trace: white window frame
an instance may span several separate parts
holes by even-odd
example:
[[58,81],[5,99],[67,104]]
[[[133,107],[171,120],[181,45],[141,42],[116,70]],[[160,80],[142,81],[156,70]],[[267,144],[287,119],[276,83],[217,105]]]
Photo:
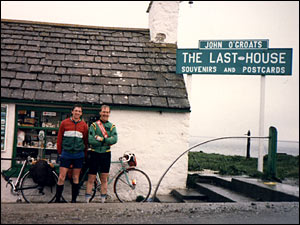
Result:
[[[1,152],[6,152],[7,142],[7,131],[8,127],[7,129],[8,125],[7,127],[8,117],[8,105],[6,104],[1,104],[1,109],[5,107],[6,108],[5,123],[5,127],[4,140],[4,144],[3,149],[1,145]],[[1,128],[2,126],[2,115],[1,116]],[[1,130],[2,132],[2,127]],[[2,139],[2,134],[1,137]],[[2,113],[2,111],[0,112]]]

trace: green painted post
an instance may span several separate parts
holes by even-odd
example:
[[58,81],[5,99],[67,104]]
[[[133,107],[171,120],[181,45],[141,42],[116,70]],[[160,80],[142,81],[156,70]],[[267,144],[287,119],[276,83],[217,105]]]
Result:
[[250,157],[250,137],[251,133],[250,130],[248,130],[247,135],[249,138],[247,138],[247,149],[246,158],[249,159]]
[[276,128],[271,126],[269,129],[269,136],[268,153],[267,173],[268,178],[269,177],[276,178],[276,170],[277,152],[277,132]]

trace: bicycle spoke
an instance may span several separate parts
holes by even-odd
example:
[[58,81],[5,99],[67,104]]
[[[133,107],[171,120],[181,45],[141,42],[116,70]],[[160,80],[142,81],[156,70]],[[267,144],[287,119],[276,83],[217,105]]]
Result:
[[120,176],[119,181],[123,182],[124,184],[130,186],[131,187],[133,186],[129,183],[127,183],[130,182],[130,181],[127,182],[126,179],[126,177],[124,176]]
[[143,172],[137,169],[130,169],[125,172],[121,173],[116,179],[114,186],[114,190],[117,197],[121,202],[143,202],[147,200],[151,192],[151,184],[150,180],[147,175]]

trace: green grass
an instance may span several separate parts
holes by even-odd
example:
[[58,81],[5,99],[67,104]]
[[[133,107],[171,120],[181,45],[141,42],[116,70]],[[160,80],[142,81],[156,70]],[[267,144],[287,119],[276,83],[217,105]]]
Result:
[[[266,172],[268,158],[267,154],[264,158],[264,173],[257,171],[257,158],[250,158],[248,159],[242,156],[227,156],[219,154],[209,154],[201,152],[188,152],[189,156],[188,171],[200,171],[206,169],[214,170],[215,171],[219,171],[218,173],[222,175],[247,175],[252,177],[263,178],[267,178]],[[277,171],[276,177],[280,179],[291,178],[299,178],[299,156],[293,156],[285,154],[279,153],[277,154],[276,169],[277,167],[276,173]]]

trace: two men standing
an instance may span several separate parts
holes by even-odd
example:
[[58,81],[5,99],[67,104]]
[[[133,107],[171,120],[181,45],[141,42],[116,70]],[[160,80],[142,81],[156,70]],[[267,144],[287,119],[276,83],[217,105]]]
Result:
[[[75,203],[79,190],[79,176],[84,160],[88,158],[87,163],[89,170],[89,174],[86,197],[87,202],[89,202],[92,188],[98,170],[100,169],[101,189],[101,199],[104,203],[107,192],[107,180],[109,173],[111,159],[110,146],[117,142],[117,134],[116,127],[108,121],[110,113],[110,107],[106,105],[102,105],[100,112],[100,120],[92,124],[88,130],[87,124],[80,119],[82,115],[82,106],[78,105],[75,105],[72,110],[72,116],[62,121],[59,130],[57,140],[57,148],[58,154],[61,154],[60,159],[60,165],[58,182],[57,183],[56,198],[55,202],[61,202],[61,198],[64,187],[64,182],[70,165],[73,165],[72,202]],[[89,143],[91,146],[91,151],[87,152]]]

